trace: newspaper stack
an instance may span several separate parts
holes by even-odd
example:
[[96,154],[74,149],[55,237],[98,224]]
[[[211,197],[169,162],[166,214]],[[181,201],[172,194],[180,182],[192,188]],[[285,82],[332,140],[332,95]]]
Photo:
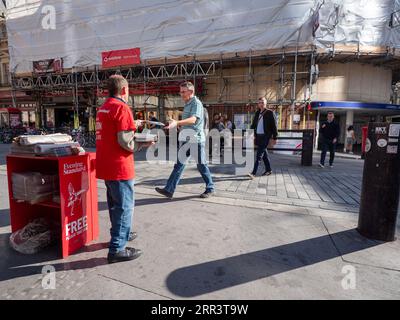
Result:
[[10,149],[11,154],[37,155],[38,156],[57,156],[55,157],[73,155],[83,153],[84,149],[80,146],[78,142],[72,141],[72,137],[70,135],[59,133],[44,135],[22,135],[14,139]]
[[57,175],[45,174],[38,172],[25,172],[17,173],[13,172],[12,175],[12,187],[13,197],[15,200],[26,201],[31,204],[35,204],[46,201],[51,201],[55,193],[58,192],[58,185],[59,183]]

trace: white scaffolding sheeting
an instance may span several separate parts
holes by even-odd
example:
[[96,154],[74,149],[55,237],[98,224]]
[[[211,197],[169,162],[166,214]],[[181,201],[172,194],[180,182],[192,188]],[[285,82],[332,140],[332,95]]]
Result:
[[[63,58],[65,68],[101,65],[101,52],[106,51],[139,47],[141,51],[141,59],[224,53],[310,45],[328,48],[334,43],[399,47],[399,28],[389,27],[389,21],[392,13],[400,8],[400,0],[319,0],[175,0],[81,0],[77,1],[35,0],[7,0],[7,24],[11,71],[16,73],[32,71],[32,61],[57,58]],[[313,27],[320,25],[314,33]]]

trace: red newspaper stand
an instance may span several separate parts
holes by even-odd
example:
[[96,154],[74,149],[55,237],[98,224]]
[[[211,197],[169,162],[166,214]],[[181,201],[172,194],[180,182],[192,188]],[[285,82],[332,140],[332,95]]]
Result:
[[[11,226],[13,232],[22,228],[32,220],[41,217],[45,217],[60,226],[62,257],[64,258],[71,254],[86,244],[98,238],[99,231],[98,226],[97,185],[95,167],[95,153],[86,153],[82,155],[59,157],[43,157],[19,155],[7,155],[7,167],[9,194]],[[35,204],[14,199],[12,193],[12,173],[17,172],[33,172],[33,171],[50,174],[58,174],[60,199],[60,204],[50,201],[42,202]]]

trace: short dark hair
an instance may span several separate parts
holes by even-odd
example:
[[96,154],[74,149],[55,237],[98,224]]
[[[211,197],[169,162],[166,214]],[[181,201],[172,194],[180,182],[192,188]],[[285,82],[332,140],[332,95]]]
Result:
[[327,111],[329,112],[326,114],[330,115],[328,114],[333,114],[334,116],[334,112],[332,111]]
[[108,81],[108,86],[109,96],[113,96],[121,93],[123,87],[129,86],[127,81],[123,76],[119,75],[111,75]]

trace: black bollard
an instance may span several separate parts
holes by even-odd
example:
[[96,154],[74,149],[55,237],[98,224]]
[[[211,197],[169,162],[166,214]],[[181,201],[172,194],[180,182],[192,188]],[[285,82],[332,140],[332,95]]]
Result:
[[391,241],[395,240],[396,221],[399,202],[400,170],[400,149],[399,138],[400,124],[380,123],[369,123],[368,128],[368,137],[366,143],[360,206],[358,225],[357,229],[361,235],[374,240]]
[[314,130],[303,130],[302,146],[301,165],[304,166],[312,166],[313,148],[314,142],[313,138],[314,134]]

